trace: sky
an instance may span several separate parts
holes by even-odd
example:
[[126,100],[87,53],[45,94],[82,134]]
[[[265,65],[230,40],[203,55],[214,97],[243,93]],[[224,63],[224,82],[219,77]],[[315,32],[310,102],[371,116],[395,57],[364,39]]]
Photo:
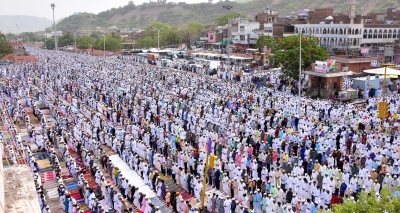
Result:
[[[53,19],[51,6],[51,2],[55,4],[55,19],[58,20],[72,15],[76,12],[88,12],[97,14],[98,13],[114,7],[117,8],[121,6],[127,5],[130,0],[11,0],[5,4],[1,4],[0,9],[0,15],[23,15],[43,17],[47,18],[51,20]],[[176,2],[197,3],[206,2],[206,0],[176,0],[168,1],[166,2]],[[133,0],[135,5],[139,5],[144,2],[148,2],[151,0],[141,0],[137,1]]]

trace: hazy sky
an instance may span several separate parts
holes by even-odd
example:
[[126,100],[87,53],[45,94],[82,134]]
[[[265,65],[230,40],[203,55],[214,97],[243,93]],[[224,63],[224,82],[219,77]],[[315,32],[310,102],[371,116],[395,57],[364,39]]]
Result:
[[[51,3],[55,3],[55,20],[66,17],[76,12],[89,12],[97,14],[102,11],[113,8],[113,7],[117,8],[128,4],[129,0],[11,0],[5,4],[1,4],[0,9],[0,15],[28,15],[33,16],[44,17],[52,20],[52,14]],[[176,0],[168,1],[166,2],[177,2],[196,3],[205,2],[208,0]],[[149,2],[149,0],[141,0],[137,1],[133,0],[135,5],[139,5],[145,2]]]

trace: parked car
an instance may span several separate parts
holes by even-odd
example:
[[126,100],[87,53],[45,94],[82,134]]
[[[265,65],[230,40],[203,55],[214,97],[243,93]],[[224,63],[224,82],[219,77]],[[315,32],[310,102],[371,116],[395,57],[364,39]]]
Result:
[[132,53],[143,53],[143,50],[139,49],[133,49],[129,52]]

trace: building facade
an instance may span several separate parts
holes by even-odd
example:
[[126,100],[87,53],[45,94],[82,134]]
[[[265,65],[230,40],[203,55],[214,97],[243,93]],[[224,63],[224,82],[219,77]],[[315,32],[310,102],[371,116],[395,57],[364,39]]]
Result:
[[[385,13],[373,13],[365,15],[356,15],[356,8],[357,2],[353,0],[350,7],[350,11],[346,13],[342,13],[334,14],[333,8],[321,8],[309,12],[305,23],[295,25],[294,33],[298,35],[299,31],[305,35],[317,37],[320,41],[320,45],[328,48],[333,54],[337,52],[344,52],[348,56],[360,55],[376,57],[386,48],[388,48],[387,44],[392,44],[398,39],[400,31],[400,12],[393,8],[389,8]],[[385,62],[396,62],[396,57],[392,54],[391,56],[386,54],[384,58]]]

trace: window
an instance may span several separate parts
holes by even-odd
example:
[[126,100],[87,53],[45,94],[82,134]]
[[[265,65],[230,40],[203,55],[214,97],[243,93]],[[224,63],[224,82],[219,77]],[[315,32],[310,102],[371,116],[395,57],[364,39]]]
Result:
[[337,89],[337,82],[334,82],[333,85],[333,89]]
[[240,39],[241,41],[245,41],[246,37],[245,39],[245,35],[240,35]]
[[245,26],[240,26],[240,33],[244,33],[245,29]]
[[268,28],[264,28],[264,32],[268,33],[272,33],[273,32],[273,28],[271,27],[266,27]]
[[214,40],[214,39],[213,35],[210,35],[210,40]]

